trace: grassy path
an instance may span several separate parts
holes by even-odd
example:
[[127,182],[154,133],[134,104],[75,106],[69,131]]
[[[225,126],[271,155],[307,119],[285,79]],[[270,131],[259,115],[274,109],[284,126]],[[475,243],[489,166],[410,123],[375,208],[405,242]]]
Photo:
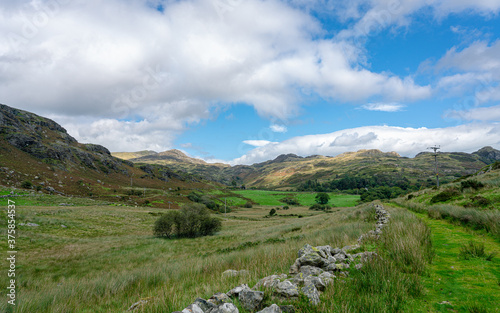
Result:
[[[415,214],[428,224],[432,232],[432,238],[435,251],[435,258],[430,267],[429,275],[424,280],[426,294],[425,304],[422,308],[422,312],[500,312],[500,244],[489,236],[475,233],[460,226],[456,226],[442,220],[433,220],[422,214]],[[471,240],[484,244],[486,253],[496,252],[497,254],[492,261],[488,261],[484,258],[478,258],[467,260],[459,259],[459,252],[462,245]]]

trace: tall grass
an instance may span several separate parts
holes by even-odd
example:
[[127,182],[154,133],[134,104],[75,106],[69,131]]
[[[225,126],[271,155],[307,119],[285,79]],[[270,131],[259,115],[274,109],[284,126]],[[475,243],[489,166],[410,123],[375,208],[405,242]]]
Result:
[[378,249],[379,257],[363,266],[360,271],[351,271],[351,275],[343,281],[336,282],[332,292],[333,300],[330,307],[324,307],[322,312],[400,312],[411,311],[412,304],[423,294],[423,286],[421,282],[421,277],[426,271],[426,266],[432,261],[433,251],[429,228],[420,220],[410,213],[402,210],[391,210],[392,217],[380,238]]
[[427,205],[406,201],[400,198],[393,201],[417,213],[426,213],[430,218],[437,219],[445,219],[459,223],[464,226],[477,230],[484,230],[487,232],[492,234],[496,239],[500,240],[500,211],[496,210],[480,210],[472,208],[466,208],[459,206],[450,204],[432,205]]

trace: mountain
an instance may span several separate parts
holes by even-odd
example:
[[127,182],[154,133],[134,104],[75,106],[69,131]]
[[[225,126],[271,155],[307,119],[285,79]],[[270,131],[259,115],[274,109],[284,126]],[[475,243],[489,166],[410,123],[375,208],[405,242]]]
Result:
[[129,197],[133,188],[150,188],[164,190],[172,190],[194,188],[204,189],[214,187],[199,179],[188,174],[176,171],[164,166],[146,164],[135,166],[133,162],[113,157],[107,148],[99,145],[78,143],[63,127],[51,120],[32,113],[0,104],[0,185],[18,187],[24,186],[42,192],[70,195],[98,197],[112,200],[121,199],[127,201],[134,198]]
[[[396,181],[402,184],[411,184],[415,186],[432,186],[435,182],[435,166],[433,152],[423,152],[412,158],[402,157],[395,152],[384,152],[374,149],[366,149],[355,152],[347,152],[334,157],[316,155],[308,157],[303,157],[292,154],[281,155],[272,160],[251,165],[244,165],[230,166],[226,164],[209,164],[197,159],[192,159],[177,151],[175,158],[171,156],[173,149],[164,153],[169,157],[162,158],[157,155],[151,155],[130,160],[136,162],[160,164],[167,164],[171,167],[185,172],[198,175],[204,178],[230,185],[246,185],[246,187],[277,189],[296,189],[309,180],[317,181],[321,183],[353,177],[359,180],[373,179],[390,184]],[[452,181],[461,176],[474,173],[486,165],[500,159],[500,152],[490,147],[485,147],[471,154],[460,152],[440,152],[438,156],[440,178],[442,182]]]
[[111,153],[113,156],[124,160],[128,160],[138,158],[145,156],[153,155],[157,154],[157,152],[149,150],[142,150],[144,151],[132,152],[116,152]]

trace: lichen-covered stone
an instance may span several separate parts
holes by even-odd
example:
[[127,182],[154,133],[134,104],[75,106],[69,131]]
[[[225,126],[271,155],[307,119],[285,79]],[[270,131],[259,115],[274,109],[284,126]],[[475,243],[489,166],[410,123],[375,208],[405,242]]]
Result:
[[260,291],[254,291],[249,289],[245,289],[240,292],[238,297],[241,305],[247,310],[251,311],[255,311],[256,309],[260,307],[260,305],[263,301],[264,293]]

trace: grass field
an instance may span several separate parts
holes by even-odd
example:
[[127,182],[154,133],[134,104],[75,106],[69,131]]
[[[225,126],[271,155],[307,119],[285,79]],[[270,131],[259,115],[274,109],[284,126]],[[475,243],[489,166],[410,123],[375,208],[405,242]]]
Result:
[[[274,191],[252,190],[239,190],[233,192],[251,200],[260,205],[273,206],[282,206],[286,204],[279,200],[289,196],[291,196],[298,200],[301,206],[311,206],[315,203],[315,197],[317,193],[307,192],[284,192]],[[338,207],[351,207],[356,205],[360,197],[356,195],[341,195],[334,193],[329,193],[330,199],[329,204]]]
[[[17,248],[17,305],[14,309],[4,301],[0,302],[0,312],[126,312],[129,306],[142,299],[148,299],[148,303],[136,312],[171,312],[183,309],[198,297],[208,298],[214,293],[227,291],[243,282],[252,287],[260,278],[273,274],[286,273],[297,256],[297,251],[305,244],[341,247],[355,243],[360,235],[374,228],[374,210],[371,204],[354,207],[337,207],[330,213],[311,211],[305,206],[293,206],[287,211],[279,210],[277,216],[268,217],[269,209],[273,207],[272,200],[288,193],[240,191],[247,197],[259,197],[266,205],[235,209],[226,215],[218,214],[223,220],[223,228],[217,235],[193,239],[159,239],[152,235],[153,222],[166,210],[154,208],[80,204],[61,208],[60,203],[67,203],[71,200],[57,195],[46,199],[44,205],[35,206],[32,197],[16,198]],[[352,269],[348,278],[340,278],[321,295],[321,305],[310,307],[305,300],[294,303],[298,313],[345,312],[444,312],[449,309],[459,312],[495,312],[499,288],[498,256],[492,260],[459,260],[457,255],[460,244],[471,238],[486,242],[487,251],[498,252],[498,244],[493,239],[441,221],[433,221],[402,208],[387,206],[391,214],[391,220],[379,242],[367,242],[363,249],[376,250],[382,257],[359,271]],[[7,227],[7,199],[3,199],[0,214],[1,236],[6,239]],[[226,269],[249,270],[248,276],[225,278],[221,275]],[[300,194],[300,201],[314,201],[315,194]],[[1,275],[0,282],[1,286],[8,286],[7,275]],[[29,222],[41,225],[36,227],[18,225]],[[1,268],[4,274],[8,264],[4,261]],[[1,253],[7,254],[3,244]],[[242,313],[246,312],[236,303]]]
[[[17,205],[17,286],[18,304],[14,312],[123,312],[133,303],[143,298],[152,298],[143,312],[171,312],[185,307],[197,297],[208,297],[217,292],[226,291],[241,283],[255,284],[262,277],[276,273],[287,273],[296,256],[297,250],[307,242],[314,245],[327,244],[338,246],[352,244],[359,235],[373,226],[364,222],[357,208],[347,208],[328,214],[320,212],[314,215],[305,208],[295,208],[293,213],[304,214],[303,218],[282,217],[264,218],[270,210],[255,208],[228,215],[223,222],[223,229],[218,235],[194,239],[160,239],[152,236],[152,226],[157,217],[150,213],[159,213],[165,210],[144,207],[88,206],[31,206]],[[221,279],[221,273],[228,269],[249,269],[249,277],[234,279]],[[6,211],[2,209],[0,217],[2,237],[6,237]],[[0,312],[7,311],[6,300],[0,303]],[[27,222],[36,223],[40,227],[18,226]],[[7,286],[7,278],[5,274],[0,280],[1,284]],[[7,203],[5,198],[3,207],[7,209]],[[2,268],[8,265],[3,261]]]

